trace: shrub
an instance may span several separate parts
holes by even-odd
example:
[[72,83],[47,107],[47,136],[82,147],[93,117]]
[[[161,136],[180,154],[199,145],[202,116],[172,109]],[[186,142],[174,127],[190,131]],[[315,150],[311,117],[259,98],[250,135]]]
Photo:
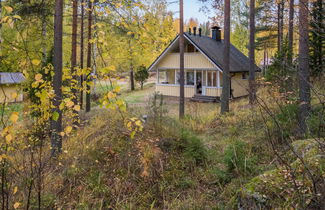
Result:
[[141,65],[141,67],[140,65],[135,73],[135,79],[138,83],[139,81],[139,83],[141,87],[142,90],[143,88],[144,83],[149,77],[149,73],[145,66],[143,65]]
[[273,123],[273,127],[275,131],[277,137],[282,138],[287,138],[291,135],[294,134],[296,129],[297,129],[298,119],[297,115],[298,111],[298,105],[296,104],[289,104],[281,107],[281,109],[280,113],[276,114],[275,119]]
[[309,118],[307,122],[307,123],[309,130],[310,133],[317,137],[321,137],[325,136],[325,109],[323,105],[320,105],[312,107]]
[[207,152],[205,147],[201,140],[198,137],[191,133],[183,130],[181,133],[180,141],[178,141],[178,146],[182,151],[184,155],[190,162],[194,162],[196,164],[200,164],[204,162],[207,158]]
[[[284,139],[290,136],[294,136],[298,133],[297,130],[299,129],[298,124],[298,116],[299,108],[297,104],[288,104],[281,107],[281,112],[275,115],[272,125],[275,135],[280,139]],[[319,136],[324,136],[324,120],[325,118],[324,107],[320,105],[321,106],[313,106],[311,109],[310,114],[307,120],[307,124],[309,129],[309,133]]]
[[234,142],[234,143],[227,146],[224,153],[223,161],[226,166],[226,170],[228,174],[242,174],[244,175],[250,173],[254,171],[254,168],[255,158],[250,156],[248,149],[245,143],[241,141],[238,140]]
[[232,143],[228,145],[225,149],[224,153],[221,158],[221,161],[224,165],[223,169],[220,167],[213,169],[213,173],[217,178],[219,183],[223,185],[229,183],[235,178],[248,176],[255,173],[257,171],[256,164],[256,156],[253,156],[248,147],[247,143],[237,140]]

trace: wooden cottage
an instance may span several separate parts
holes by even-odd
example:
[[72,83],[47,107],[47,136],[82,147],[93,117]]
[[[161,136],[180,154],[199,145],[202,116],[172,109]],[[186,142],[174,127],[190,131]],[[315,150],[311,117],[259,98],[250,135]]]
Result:
[[[184,70],[185,68],[185,97],[189,98],[197,95],[219,97],[221,96],[222,88],[223,62],[223,56],[224,42],[221,38],[221,31],[219,27],[212,27],[212,37],[202,36],[200,28],[197,35],[195,27],[192,35],[191,31],[184,33],[185,41]],[[155,61],[149,66],[149,71],[156,72],[156,91],[167,96],[179,96],[179,77],[180,71],[179,34]],[[248,95],[248,82],[249,60],[246,56],[231,44],[230,51],[230,63],[231,85],[231,97],[239,97]],[[255,71],[259,71],[258,66]]]
[[[23,101],[23,94],[21,88],[21,83],[25,81],[25,78],[22,73],[1,72],[0,72],[0,103],[9,102],[7,103],[14,102],[19,102]],[[17,94],[17,97],[14,96]]]

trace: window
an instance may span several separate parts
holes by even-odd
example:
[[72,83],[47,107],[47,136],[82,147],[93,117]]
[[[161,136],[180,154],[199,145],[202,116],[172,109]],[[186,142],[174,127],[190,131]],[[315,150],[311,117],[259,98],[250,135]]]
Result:
[[207,86],[210,86],[211,88],[212,84],[212,79],[213,81],[212,75],[213,75],[211,71],[208,71],[207,74]]
[[243,72],[242,75],[242,79],[244,80],[248,79],[248,73],[247,72]]
[[176,74],[176,84],[180,84],[180,71],[177,71]]
[[159,70],[158,73],[158,84],[168,84],[167,72],[162,70]]
[[216,87],[217,87],[217,72],[213,72],[213,86]]
[[190,72],[186,72],[186,85],[194,85],[194,72],[192,71],[188,71]]

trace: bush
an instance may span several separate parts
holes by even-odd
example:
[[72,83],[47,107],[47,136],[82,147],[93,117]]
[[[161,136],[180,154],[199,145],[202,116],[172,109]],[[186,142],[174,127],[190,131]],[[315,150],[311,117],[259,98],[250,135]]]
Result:
[[[298,132],[299,127],[298,126],[298,116],[299,108],[297,104],[289,104],[281,107],[281,112],[275,115],[272,125],[274,132],[277,138],[281,139],[285,139],[291,136],[295,136]],[[325,118],[324,107],[320,105],[321,106],[313,106],[311,109],[310,114],[307,120],[308,130],[309,128],[309,133],[314,135],[320,136],[324,136],[324,120]]]
[[220,162],[224,164],[223,168],[219,166],[211,171],[217,179],[220,184],[224,185],[231,182],[236,178],[241,178],[250,177],[250,175],[255,175],[257,171],[256,156],[252,155],[251,150],[245,142],[237,140],[231,143],[226,147],[224,152],[221,158]]
[[224,153],[223,161],[226,166],[226,172],[229,174],[245,175],[254,171],[255,158],[254,157],[250,157],[248,149],[245,143],[241,141],[238,140],[234,142],[234,143],[227,146]]
[[297,128],[298,122],[298,115],[297,117],[298,109],[298,105],[296,104],[289,104],[282,107],[280,113],[277,114],[273,123],[273,127],[278,138],[287,138],[291,135],[295,134],[297,132],[295,132]]
[[321,137],[325,136],[325,112],[324,108],[325,109],[323,105],[320,105],[312,107],[310,114],[310,116],[307,122],[308,127],[310,134],[313,134],[313,136],[320,137]]
[[178,146],[182,151],[184,155],[190,162],[194,162],[196,164],[200,164],[204,162],[207,158],[207,152],[205,147],[201,140],[196,136],[187,131],[182,131],[181,134],[180,141],[178,142]]

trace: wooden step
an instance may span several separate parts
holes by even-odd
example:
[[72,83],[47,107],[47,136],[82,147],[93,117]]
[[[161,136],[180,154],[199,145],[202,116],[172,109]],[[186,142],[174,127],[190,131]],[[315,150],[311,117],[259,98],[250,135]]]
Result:
[[192,98],[190,99],[192,102],[196,102],[211,103],[215,103],[218,101],[214,100],[210,100],[202,99]]
[[218,97],[212,96],[208,96],[197,94],[195,95],[191,98],[191,101],[200,102],[212,103],[219,102],[220,100],[220,98]]

